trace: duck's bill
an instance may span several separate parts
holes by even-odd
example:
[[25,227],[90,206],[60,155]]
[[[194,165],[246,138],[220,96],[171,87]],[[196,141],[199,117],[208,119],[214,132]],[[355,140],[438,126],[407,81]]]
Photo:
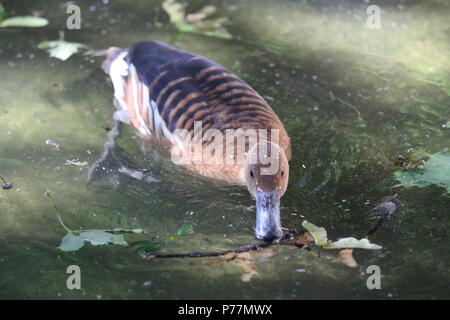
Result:
[[255,228],[256,237],[264,241],[269,242],[280,239],[282,235],[282,232],[280,222],[280,206],[279,191],[276,189],[270,192],[266,192],[258,189],[256,193],[256,230]]

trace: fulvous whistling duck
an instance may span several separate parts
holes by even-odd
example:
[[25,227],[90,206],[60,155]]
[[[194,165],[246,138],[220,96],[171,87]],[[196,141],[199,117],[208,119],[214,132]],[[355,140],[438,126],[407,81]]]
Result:
[[179,162],[191,172],[232,185],[246,185],[251,195],[256,201],[256,237],[267,242],[278,240],[282,235],[280,220],[280,199],[286,191],[289,175],[290,139],[281,121],[263,98],[243,80],[217,63],[199,55],[177,50],[168,45],[155,41],[136,42],[129,50],[113,47],[107,49],[107,57],[101,67],[111,78],[114,89],[114,98],[117,110],[114,115],[117,125],[122,122],[132,125],[142,139],[152,142],[171,154],[174,162]]

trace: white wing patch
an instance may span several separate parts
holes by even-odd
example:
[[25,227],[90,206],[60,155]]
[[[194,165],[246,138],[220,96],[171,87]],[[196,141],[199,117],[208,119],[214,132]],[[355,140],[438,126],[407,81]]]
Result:
[[124,59],[127,55],[126,50],[117,56],[113,61],[110,66],[109,74],[112,80],[114,89],[114,96],[117,101],[122,109],[126,110],[127,108],[125,101],[125,94],[124,90],[125,86],[125,78],[128,74],[128,63]]
[[[155,101],[150,98],[149,89],[144,83],[140,81],[135,66],[132,64],[127,63],[125,59],[128,53],[124,51],[117,56],[113,61],[110,66],[109,74],[112,80],[114,88],[114,97],[118,104],[118,107],[126,111],[133,110],[139,125],[136,129],[144,136],[154,136],[157,140],[166,139],[174,145],[176,145],[184,151],[186,150],[186,146],[181,142],[180,137],[169,130],[165,121],[161,116],[159,112],[158,107]],[[127,105],[125,98],[125,88],[129,77],[131,84],[131,91],[133,95],[133,105]],[[140,85],[142,89],[142,101],[138,101],[138,91]],[[142,111],[140,113],[139,102],[142,102]],[[146,119],[142,116],[147,112],[148,118]]]
[[153,115],[154,125],[154,132],[157,138],[159,139],[163,137],[170,140],[172,135],[172,134],[168,129],[166,123],[162,118],[159,112],[158,107],[155,101],[151,100],[150,104]]
[[149,112],[149,115],[152,114],[153,122],[154,132],[158,140],[159,139],[164,138],[170,141],[174,146],[177,145],[182,151],[186,152],[186,149],[184,145],[177,134],[171,132],[167,127],[166,122],[162,118],[159,112],[158,107],[155,101],[151,99],[150,105],[151,103],[151,108],[152,112]]
[[[146,135],[150,136],[151,132],[145,122],[140,111],[138,97],[138,86],[140,86],[142,91],[142,97],[144,97],[144,92],[147,92],[148,96],[148,88],[146,85],[139,81],[137,73],[135,68],[133,64],[129,64],[129,77],[131,77],[131,82],[133,98],[134,105],[129,107],[134,107],[135,114],[138,122],[139,122],[139,127],[137,128],[140,133],[145,136]],[[142,113],[146,112],[145,111],[145,106],[143,98],[142,104]]]

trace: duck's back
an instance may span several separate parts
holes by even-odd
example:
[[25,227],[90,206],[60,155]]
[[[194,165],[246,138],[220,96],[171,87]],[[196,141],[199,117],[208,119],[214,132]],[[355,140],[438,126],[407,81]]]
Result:
[[289,148],[289,139],[283,125],[266,101],[243,80],[217,63],[201,56],[177,50],[165,44],[154,41],[136,42],[128,51],[112,47],[108,52],[108,57],[102,67],[110,75],[114,85],[116,99],[120,108],[127,110],[133,125],[144,138],[161,142],[173,141],[175,129],[194,130],[194,121],[200,121],[202,133],[209,129],[216,129],[224,133],[228,129],[278,129],[280,133],[280,146],[285,150]]

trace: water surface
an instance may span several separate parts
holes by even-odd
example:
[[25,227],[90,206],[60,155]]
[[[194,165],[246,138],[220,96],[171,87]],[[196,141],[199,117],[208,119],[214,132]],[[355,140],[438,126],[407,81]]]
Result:
[[[228,16],[232,22],[228,29],[235,39],[227,40],[196,34],[180,34],[169,22],[158,1],[74,1],[82,10],[82,30],[65,30],[66,2],[57,1],[2,1],[9,15],[26,15],[37,11],[51,21],[47,27],[36,29],[0,29],[0,174],[15,186],[11,191],[0,190],[0,298],[79,299],[203,299],[207,298],[262,299],[366,299],[449,298],[449,268],[448,259],[450,198],[445,188],[433,185],[421,188],[400,188],[392,173],[400,169],[394,162],[411,149],[433,154],[449,147],[450,129],[446,124],[450,119],[449,3],[445,1],[383,1],[381,30],[369,30],[365,25],[367,3],[362,1],[186,1],[187,10],[193,12],[208,4],[217,5],[219,16]],[[248,282],[242,281],[240,267],[219,258],[197,259],[142,260],[131,248],[86,246],[75,253],[64,253],[56,249],[65,233],[45,192],[51,190],[65,223],[72,229],[144,228],[152,231],[151,237],[164,237],[188,222],[194,226],[194,234],[172,242],[161,252],[176,252],[225,250],[256,242],[252,229],[256,219],[253,204],[246,190],[238,187],[223,188],[190,176],[167,161],[141,151],[140,143],[131,129],[125,128],[119,142],[118,156],[131,167],[151,173],[160,182],[148,183],[115,174],[86,187],[88,169],[102,153],[107,127],[112,125],[112,87],[100,68],[101,58],[76,55],[63,62],[36,48],[40,41],[57,39],[59,30],[64,30],[66,40],[84,43],[92,49],[103,49],[113,45],[125,47],[138,40],[158,40],[214,59],[246,80],[268,101],[284,123],[292,140],[293,150],[289,188],[282,201],[282,225],[290,229],[300,229],[303,218],[326,228],[331,239],[347,236],[363,237],[371,225],[370,209],[386,197],[397,194],[405,206],[403,215],[374,234],[370,240],[385,247],[376,251],[354,250],[359,267],[350,268],[338,262],[336,250],[303,251],[290,247],[270,249],[255,260],[258,273]],[[72,264],[80,266],[82,273],[82,290],[67,290],[65,269]],[[382,273],[381,290],[367,290],[365,269],[372,264],[380,266]]]

